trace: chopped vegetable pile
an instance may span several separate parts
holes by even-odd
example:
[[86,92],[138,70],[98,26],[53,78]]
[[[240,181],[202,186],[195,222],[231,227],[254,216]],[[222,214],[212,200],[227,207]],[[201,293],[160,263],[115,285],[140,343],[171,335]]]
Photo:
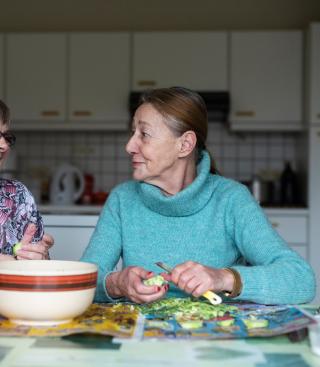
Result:
[[213,305],[204,301],[195,300],[188,298],[168,298],[148,304],[146,304],[137,306],[141,313],[147,315],[154,315],[158,317],[173,317],[179,320],[207,320],[218,317],[222,317],[227,313],[235,314],[238,309],[237,307],[225,304]]

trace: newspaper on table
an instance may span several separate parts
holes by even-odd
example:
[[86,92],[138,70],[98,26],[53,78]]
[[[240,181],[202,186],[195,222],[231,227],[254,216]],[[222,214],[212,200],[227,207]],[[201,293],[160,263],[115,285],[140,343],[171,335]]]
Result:
[[140,310],[144,314],[145,318],[143,338],[146,339],[154,338],[161,339],[204,339],[208,340],[213,339],[231,339],[255,337],[267,337],[276,336],[293,332],[303,329],[315,322],[314,318],[297,306],[289,305],[265,305],[250,303],[225,303],[215,306],[211,305],[206,301],[195,300],[183,298],[167,299],[153,303],[148,305],[140,306]]
[[4,318],[0,319],[0,336],[30,336],[34,337],[63,336],[82,333],[94,333],[112,336],[119,338],[135,338],[139,335],[139,331],[143,326],[140,320],[141,318],[138,311],[131,305],[118,303],[120,304],[92,304],[85,313],[69,322],[63,324],[48,326],[34,326],[15,324]]
[[269,337],[284,334],[303,329],[315,322],[313,317],[298,307],[290,305],[270,306],[251,303],[229,303],[213,306],[206,301],[184,298],[162,300],[142,306],[122,303],[114,304],[94,304],[82,315],[65,324],[46,326],[31,326],[15,324],[6,319],[0,317],[0,336],[56,337],[84,333],[92,333],[111,336],[121,339],[148,339],[152,338],[163,339],[190,339],[194,340],[229,339],[256,337]]

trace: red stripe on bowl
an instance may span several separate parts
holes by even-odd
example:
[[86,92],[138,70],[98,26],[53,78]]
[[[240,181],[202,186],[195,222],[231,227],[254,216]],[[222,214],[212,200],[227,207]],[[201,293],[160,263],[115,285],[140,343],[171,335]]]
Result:
[[96,287],[96,281],[92,281],[90,282],[85,282],[77,284],[63,284],[59,285],[55,284],[52,285],[48,284],[29,284],[1,283],[0,281],[0,290],[18,291],[35,292],[53,292],[70,291],[87,289]]
[[35,285],[44,284],[58,285],[69,284],[80,284],[86,282],[96,281],[97,277],[97,272],[92,273],[77,275],[55,276],[27,276],[4,274],[0,274],[0,283],[5,284],[5,283],[9,284],[13,283],[14,284],[23,284],[31,286],[37,284]]

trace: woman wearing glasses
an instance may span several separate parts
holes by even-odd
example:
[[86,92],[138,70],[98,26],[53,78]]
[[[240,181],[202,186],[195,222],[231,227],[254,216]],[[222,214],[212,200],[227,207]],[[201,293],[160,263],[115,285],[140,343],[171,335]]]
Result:
[[[42,218],[37,210],[34,199],[26,187],[19,181],[0,178],[0,260],[31,259],[49,259],[48,250],[53,244],[53,239],[49,234],[44,234]],[[0,100],[0,168],[8,156],[10,149],[15,143],[16,138],[9,129],[9,110],[5,103]],[[16,244],[21,248],[14,253],[13,249]]]

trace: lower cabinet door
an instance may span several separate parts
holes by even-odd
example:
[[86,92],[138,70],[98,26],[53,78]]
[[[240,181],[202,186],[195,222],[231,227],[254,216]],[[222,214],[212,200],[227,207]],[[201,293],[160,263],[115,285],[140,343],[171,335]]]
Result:
[[296,215],[274,214],[270,215],[270,213],[268,216],[271,223],[274,228],[279,234],[288,244],[292,249],[301,255],[304,259],[308,261],[308,243],[307,239],[308,223],[308,218],[306,214]]
[[302,244],[303,245],[291,244],[289,242],[289,246],[295,251],[301,255],[304,259],[308,261],[308,259],[307,246]]
[[[46,226],[46,232],[52,235],[55,241],[53,246],[50,250],[50,258],[53,260],[61,260],[78,261],[81,257],[86,248],[89,243],[90,239],[95,227],[73,227],[75,226],[68,227],[50,226]],[[122,259],[120,258],[117,264],[114,269],[116,271],[122,270]]]
[[54,260],[79,260],[89,242],[91,236],[94,230],[94,227],[64,227],[46,226],[46,232],[50,233],[54,238],[55,241],[54,245],[50,251],[50,258]]
[[289,243],[298,244],[302,244],[300,243],[307,244],[307,216],[296,216],[272,215],[274,216],[269,216],[269,220],[274,228],[280,235],[282,237]]

